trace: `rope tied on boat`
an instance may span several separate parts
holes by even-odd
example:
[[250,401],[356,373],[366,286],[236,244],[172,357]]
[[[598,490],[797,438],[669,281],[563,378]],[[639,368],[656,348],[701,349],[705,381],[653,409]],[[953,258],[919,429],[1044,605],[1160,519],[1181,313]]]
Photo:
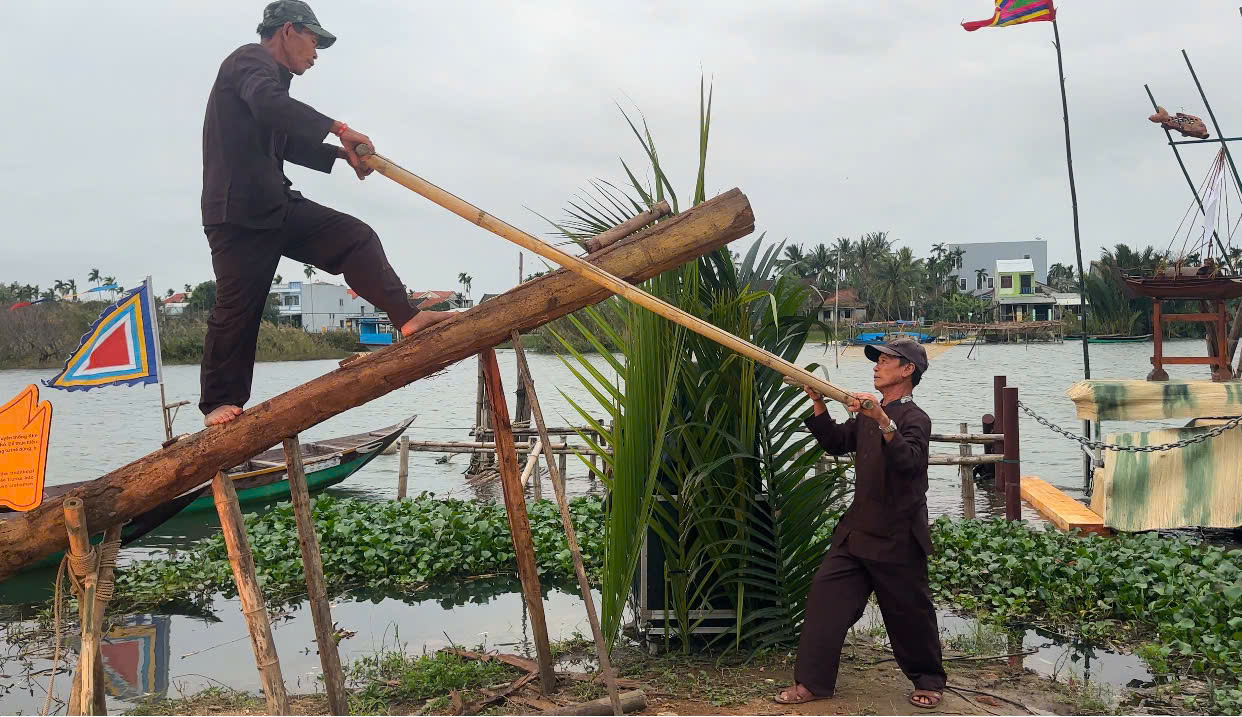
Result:
[[1141,453],[1160,452],[1181,448],[1217,437],[1230,430],[1242,425],[1242,416],[1238,416],[1203,433],[1169,443],[1141,446],[1113,444],[1094,440],[1065,430],[1037,414],[1018,400],[1017,406],[1038,423],[1052,431],[1080,444],[1085,448],[1093,450],[1108,450],[1116,452]]

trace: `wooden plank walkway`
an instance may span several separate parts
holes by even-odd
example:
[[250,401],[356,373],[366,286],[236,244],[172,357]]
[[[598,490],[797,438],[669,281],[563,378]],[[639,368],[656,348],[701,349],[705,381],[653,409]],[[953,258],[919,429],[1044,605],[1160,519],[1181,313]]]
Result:
[[1035,476],[1021,476],[1021,497],[1047,519],[1064,532],[1076,529],[1086,534],[1109,535],[1110,531],[1104,524],[1103,518],[1081,503],[1075,500],[1047,482]]

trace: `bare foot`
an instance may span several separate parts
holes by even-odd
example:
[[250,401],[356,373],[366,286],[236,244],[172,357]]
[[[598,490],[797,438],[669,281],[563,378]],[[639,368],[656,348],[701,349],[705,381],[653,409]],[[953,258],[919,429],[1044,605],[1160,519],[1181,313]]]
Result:
[[799,683],[791,687],[781,691],[773,700],[780,704],[801,704],[809,702],[830,699],[831,696],[823,697],[819,697],[815,695],[806,687]]
[[204,425],[210,427],[210,426],[223,424],[233,420],[242,413],[242,408],[231,405],[223,405],[215,409],[204,417]]
[[448,319],[454,316],[456,312],[444,311],[435,311],[425,310],[421,311],[408,321],[401,329],[402,336],[407,337],[421,330]]

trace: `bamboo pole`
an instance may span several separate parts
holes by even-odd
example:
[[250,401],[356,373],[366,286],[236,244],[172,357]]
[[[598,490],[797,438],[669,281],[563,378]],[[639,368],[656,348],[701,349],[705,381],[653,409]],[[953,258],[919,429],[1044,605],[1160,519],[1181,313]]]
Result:
[[[849,392],[817,377],[792,363],[721,329],[655,297],[580,258],[568,254],[516,228],[402,168],[386,158],[373,152],[369,146],[360,143],[356,149],[358,156],[371,168],[465,219],[545,258],[665,318],[743,355],[835,401],[845,403],[853,396]],[[862,408],[872,408],[869,400]]]
[[[101,647],[103,629],[107,607],[112,597],[115,573],[115,553],[109,558],[109,552],[114,544],[119,547],[122,526],[116,525],[106,529],[100,548],[100,557],[96,593],[96,605],[92,632]],[[101,651],[95,663],[95,683],[97,687],[94,697],[93,715],[108,715],[106,701],[106,681]]]
[[[618,695],[616,680],[600,625],[568,505],[563,473],[559,468],[553,469],[552,454],[548,453],[545,458],[571,556],[595,643],[601,673],[604,679],[613,713],[618,715],[623,713],[623,707]],[[519,375],[526,388],[533,421],[540,433],[540,440],[547,447],[549,440],[542,412],[519,334],[516,330],[512,332],[512,343],[516,356]]]
[[[994,464],[1002,467],[1006,458],[1001,454],[988,454],[963,456],[955,454],[931,454],[928,458],[928,465],[957,466],[970,466]],[[824,455],[821,460],[828,463],[841,464],[854,464],[853,460],[846,456],[836,456]],[[999,466],[996,472],[1000,472]]]
[[542,447],[541,439],[535,438],[532,443],[528,448],[529,454],[527,462],[521,475],[521,481],[523,488],[527,485],[532,474],[536,471],[539,457],[539,453]]
[[76,496],[64,500],[63,508],[69,544],[70,565],[81,582],[81,592],[77,595],[81,628],[81,641],[77,671],[68,706],[68,713],[72,715],[96,714],[97,693],[102,685],[97,680],[97,663],[100,658],[100,635],[95,631],[97,603],[96,599],[98,574],[97,569],[97,554],[90,543],[84,502]]
[[289,704],[263,596],[257,581],[253,559],[249,546],[235,488],[227,473],[217,472],[212,482],[212,489],[224,539],[256,660],[269,714],[278,715],[289,714]]
[[[960,465],[960,474],[964,514],[965,519],[972,519],[976,517],[975,495],[973,473],[969,466],[964,463]],[[972,452],[970,443],[963,441],[960,445],[960,457],[965,458],[970,457]],[[968,431],[968,423],[962,422],[959,427],[960,433],[965,436]]]
[[316,534],[311,502],[298,437],[283,440],[290,493],[298,531],[298,540],[304,568],[309,603],[330,711],[333,715],[347,715],[349,711],[343,671],[334,634],[333,623],[326,593],[321,554]]
[[539,669],[541,690],[546,695],[556,690],[556,679],[552,663],[541,589],[535,558],[532,534],[523,494],[501,377],[494,349],[488,348],[481,352],[491,421],[497,437],[496,456],[520,580],[529,614]]
[[[497,443],[488,441],[464,441],[456,442],[452,441],[412,440],[409,445],[412,452],[437,452],[460,453],[480,452],[495,453]],[[555,454],[582,452],[587,452],[591,450],[589,446],[573,444],[563,441],[558,443],[554,441],[550,450]],[[521,443],[515,441],[513,445],[516,453],[528,453],[532,446],[528,443]]]
[[666,199],[661,201],[647,210],[593,237],[585,242],[585,250],[589,253],[594,253],[639,230],[657,220],[671,214],[671,209]]
[[405,499],[407,492],[410,440],[407,435],[402,435],[400,441],[400,456],[397,495],[398,500]]

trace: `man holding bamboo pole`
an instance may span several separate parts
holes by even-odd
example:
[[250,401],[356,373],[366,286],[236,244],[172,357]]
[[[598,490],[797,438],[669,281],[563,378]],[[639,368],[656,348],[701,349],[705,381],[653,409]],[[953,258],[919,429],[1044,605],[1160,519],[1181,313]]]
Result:
[[[250,394],[259,325],[279,260],[283,256],[341,275],[357,294],[385,312],[404,337],[451,316],[451,312],[421,311],[411,306],[405,287],[388,262],[378,237],[368,225],[353,217],[303,198],[283,173],[285,160],[328,174],[338,159],[346,160],[361,180],[371,172],[354,151],[360,143],[373,144],[367,136],[289,96],[292,75],[302,75],[316,63],[318,49],[330,47],[337,38],[323,29],[309,5],[298,0],[278,0],[267,5],[257,30],[261,42],[242,45],[223,61],[209,96],[203,130],[203,163],[202,221],[209,242],[218,293],[209,321],[201,372],[200,408],[207,426],[229,422],[239,415]],[[339,138],[341,146],[322,142],[330,132]]]
[[[849,628],[862,617],[870,594],[875,591],[897,664],[916,687],[909,702],[920,708],[935,708],[941,701],[946,682],[936,617],[928,580],[928,558],[932,550],[926,501],[928,456],[931,421],[913,401],[912,392],[929,366],[924,348],[912,339],[901,339],[882,345],[866,347],[866,356],[874,362],[874,385],[883,399],[860,393],[846,407],[855,416],[840,425],[832,420],[821,395],[807,387],[815,412],[805,422],[824,450],[832,455],[855,454],[856,488],[853,502],[835,528],[832,543],[808,595],[795,672],[795,684],[776,696],[777,703],[798,704],[834,696],[841,649]],[[867,398],[874,404],[869,409],[862,406]]]

